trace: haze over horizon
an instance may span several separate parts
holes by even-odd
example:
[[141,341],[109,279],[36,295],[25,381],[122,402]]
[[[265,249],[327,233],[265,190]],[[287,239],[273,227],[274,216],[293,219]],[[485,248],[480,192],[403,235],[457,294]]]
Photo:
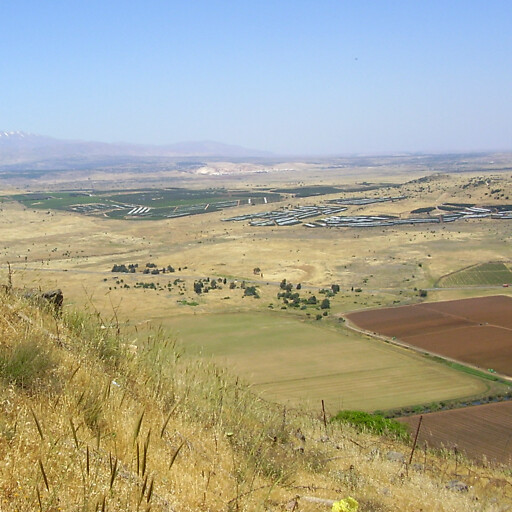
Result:
[[506,1],[394,2],[279,1],[250,4],[222,1],[127,3],[114,0],[105,4],[95,0],[82,4],[21,0],[0,5],[4,28],[0,36],[2,99],[0,103],[0,128],[7,130],[19,130],[65,139],[162,145],[186,141],[216,141],[279,154],[332,154],[511,150],[512,130],[512,35],[509,29],[512,18],[512,4]]

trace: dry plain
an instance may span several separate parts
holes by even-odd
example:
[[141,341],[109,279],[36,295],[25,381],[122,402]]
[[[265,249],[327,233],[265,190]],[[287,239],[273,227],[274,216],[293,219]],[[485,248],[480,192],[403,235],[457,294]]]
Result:
[[[345,228],[308,229],[301,225],[282,227],[253,227],[244,222],[223,222],[234,210],[159,221],[125,221],[61,211],[26,208],[6,197],[0,211],[2,280],[6,281],[7,261],[12,265],[15,285],[63,288],[67,307],[82,306],[98,311],[106,321],[120,321],[136,339],[149,333],[148,322],[174,334],[186,350],[195,351],[201,346],[205,354],[231,367],[270,399],[292,404],[316,406],[324,398],[334,413],[337,407],[380,409],[487,393],[489,383],[347,331],[338,317],[342,313],[374,307],[419,303],[418,289],[428,289],[428,301],[495,294],[497,287],[487,286],[467,289],[433,288],[440,277],[458,269],[486,262],[511,260],[512,220],[472,219],[446,224],[353,229]],[[505,196],[491,197],[489,191],[499,188],[509,195],[511,188],[510,173],[494,173],[482,180],[480,174],[435,175],[423,180],[412,180],[406,169],[368,170],[370,180],[396,184],[361,193],[344,193],[302,198],[288,196],[282,205],[313,205],[341,197],[369,197],[406,196],[398,201],[351,207],[346,214],[406,216],[414,209],[450,201],[495,204],[505,203]],[[337,184],[357,184],[358,178],[338,170],[325,173],[315,169],[293,173],[211,178],[206,183],[258,188],[274,180],[281,186],[298,186],[302,183]],[[318,305],[292,309],[276,298],[281,280],[301,285],[300,296],[306,299],[337,283],[341,291],[330,299],[329,315],[317,321]],[[138,264],[141,270],[149,261],[161,268],[171,264],[177,272],[157,275],[111,273],[113,264]],[[224,284],[201,296],[194,292],[194,281],[208,277],[236,283],[234,289]],[[268,210],[269,205],[237,207],[236,215]],[[256,286],[260,298],[245,297],[241,282]],[[419,380],[440,383],[427,389]],[[134,286],[138,283],[154,284],[154,289]]]

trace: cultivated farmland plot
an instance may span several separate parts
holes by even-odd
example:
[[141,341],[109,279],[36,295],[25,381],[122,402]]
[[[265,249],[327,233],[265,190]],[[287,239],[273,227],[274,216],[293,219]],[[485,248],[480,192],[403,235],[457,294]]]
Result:
[[[488,459],[507,464],[512,463],[512,401],[468,407],[461,409],[437,412],[424,415],[419,437],[420,443],[427,442],[430,447],[443,448],[453,451],[455,447],[473,458],[482,459],[483,454]],[[410,425],[411,429],[415,429],[419,419],[417,415],[398,420]]]
[[487,263],[481,264],[447,275],[440,279],[438,285],[442,287],[467,286],[499,285],[512,283],[512,272],[509,265],[501,262]]
[[457,371],[405,350],[362,337],[345,329],[331,330],[278,314],[241,314],[208,315],[189,317],[174,317],[169,323],[178,337],[187,347],[230,367],[238,374],[253,384],[254,389],[269,399],[294,406],[299,405],[318,409],[323,398],[331,412],[344,408],[370,411],[471,396],[486,392],[487,384],[483,380]]
[[228,190],[223,188],[213,189],[201,189],[170,188],[166,189],[148,189],[134,190],[122,192],[54,192],[45,194],[37,193],[20,194],[11,196],[26,206],[41,209],[50,209],[63,210],[92,215],[101,215],[116,219],[134,220],[142,218],[154,220],[158,219],[173,218],[214,212],[243,205],[265,204],[281,201],[281,195],[270,191],[250,191]]
[[484,369],[490,369],[512,377],[512,298],[505,296],[491,296],[478,298],[432,303],[427,303],[401,307],[352,313],[346,316],[352,322],[363,329],[399,339],[414,347],[443,356],[469,363]]

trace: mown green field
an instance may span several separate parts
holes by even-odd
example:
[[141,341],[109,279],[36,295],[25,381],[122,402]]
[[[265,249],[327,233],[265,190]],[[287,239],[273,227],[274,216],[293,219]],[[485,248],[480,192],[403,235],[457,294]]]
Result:
[[[190,189],[184,188],[166,188],[164,189],[148,189],[132,190],[121,192],[92,191],[86,192],[57,192],[16,194],[11,197],[25,206],[30,208],[72,211],[79,213],[119,219],[139,220],[143,218],[147,220],[159,220],[176,216],[187,216],[213,212],[236,206],[240,204],[260,204],[278,202],[282,200],[282,195],[268,190],[262,191],[229,189],[223,188]],[[135,207],[146,207],[150,209],[142,214],[130,216],[129,212]]]
[[92,195],[68,192],[53,192],[49,193],[29,193],[10,196],[14,199],[18,201],[27,207],[42,209],[66,209],[71,205],[78,205],[93,204],[99,202],[99,197],[96,195]]
[[311,322],[306,322],[277,313],[240,313],[179,317],[172,317],[167,324],[187,350],[201,353],[230,368],[253,385],[255,390],[269,399],[293,406],[302,405],[319,410],[322,398],[331,412],[344,408],[371,411],[463,397],[485,392],[488,385],[482,380],[428,360],[415,353],[363,337],[342,327],[335,329]]
[[91,191],[86,193],[66,192],[36,193],[18,194],[11,197],[25,205],[31,207],[61,209],[67,209],[71,205],[98,203],[102,202],[110,205],[121,204],[145,206],[156,208],[174,206],[184,206],[235,200],[247,201],[249,199],[255,200],[266,198],[269,203],[281,200],[281,195],[271,191],[252,191],[228,190],[223,188],[213,189],[200,189],[170,188],[172,189],[136,190],[121,192],[99,192]]
[[440,279],[438,285],[442,287],[462,286],[493,285],[499,285],[507,283],[512,283],[512,272],[507,264],[500,262],[494,262],[492,263],[486,263],[473,266],[448,275]]

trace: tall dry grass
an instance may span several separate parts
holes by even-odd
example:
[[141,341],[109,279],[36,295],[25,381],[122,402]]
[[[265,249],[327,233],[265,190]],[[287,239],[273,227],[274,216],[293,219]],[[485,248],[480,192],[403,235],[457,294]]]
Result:
[[[509,501],[511,478],[506,472],[459,461],[455,475],[453,460],[418,450],[412,467],[386,459],[388,450],[407,452],[411,448],[389,439],[357,433],[349,427],[326,423],[320,417],[262,401],[234,376],[207,361],[184,355],[175,341],[164,337],[157,328],[135,344],[124,339],[115,319],[77,311],[53,312],[6,293],[0,297],[0,511],[191,511],[330,510],[329,501],[351,495],[359,501],[361,511],[425,510],[448,511],[504,510]],[[452,479],[463,479],[473,487],[466,493],[450,491],[445,486]]]

